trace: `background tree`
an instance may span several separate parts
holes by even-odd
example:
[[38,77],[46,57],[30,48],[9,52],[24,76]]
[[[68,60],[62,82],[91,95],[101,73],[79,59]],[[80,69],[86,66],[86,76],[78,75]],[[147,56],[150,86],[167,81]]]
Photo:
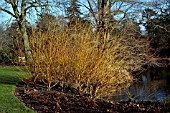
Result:
[[146,23],[144,23],[145,29],[146,27],[147,35],[150,37],[152,37],[151,46],[157,54],[158,56],[163,57],[169,57],[170,55],[170,24],[169,26],[170,20],[170,14],[169,10],[170,8],[170,4],[168,5],[169,0],[165,0],[163,5],[162,6],[156,4],[152,9],[150,8],[144,10],[143,14],[144,20],[145,18]]
[[160,55],[158,56],[166,57],[170,57],[170,24],[169,26],[170,20],[170,14],[166,13],[168,14],[162,14],[157,17],[152,19],[149,21],[147,21],[146,30],[147,28],[148,34],[148,35],[152,37],[153,38],[151,44],[151,45],[155,51]]
[[68,21],[68,27],[66,27],[70,30],[70,34],[74,33],[78,32],[77,33],[81,31],[82,27],[85,28],[89,29],[90,28],[92,29],[91,25],[92,27],[91,21],[88,20],[85,16],[80,9],[81,5],[79,4],[78,0],[71,0],[67,5],[65,11],[66,9],[66,21]]
[[[94,20],[98,32],[99,29],[105,29],[105,31],[115,24],[121,23],[124,18],[129,19],[131,16],[132,13],[133,15],[135,11],[137,11],[137,5],[138,7],[141,3],[142,2],[134,1],[114,0],[96,0],[98,1],[92,0],[86,0],[86,3],[80,1],[79,4],[83,7],[90,13]],[[134,7],[136,7],[136,10],[135,9]],[[133,10],[130,9],[134,8],[133,9]]]
[[71,0],[69,5],[66,10],[66,13],[67,17],[65,18],[68,18],[70,24],[75,24],[78,19],[79,19],[81,14],[83,13],[80,12],[80,8],[78,4],[77,5],[77,0]]
[[8,37],[8,34],[5,29],[1,26],[0,29],[0,63],[10,63],[14,61],[14,56],[13,47],[14,47],[12,42],[13,42],[11,37]]
[[46,31],[51,28],[47,28],[50,26],[53,27],[51,26],[55,27],[53,26],[59,24],[57,22],[57,18],[51,14],[45,13],[41,13],[43,14],[40,14],[38,19],[36,23],[36,25],[37,29],[41,30]]
[[[24,42],[24,46],[25,52],[28,62],[33,62],[32,54],[30,49],[29,40],[26,28],[26,17],[27,13],[29,13],[30,12],[32,8],[43,7],[43,6],[47,6],[47,4],[48,0],[46,1],[42,0],[44,1],[40,1],[28,0],[30,1],[24,0],[6,0],[2,1],[4,3],[2,4],[4,5],[0,6],[0,11],[6,12],[8,14],[15,18],[17,22],[19,30],[19,34],[20,33],[22,37]],[[13,10],[10,10],[11,9]]]

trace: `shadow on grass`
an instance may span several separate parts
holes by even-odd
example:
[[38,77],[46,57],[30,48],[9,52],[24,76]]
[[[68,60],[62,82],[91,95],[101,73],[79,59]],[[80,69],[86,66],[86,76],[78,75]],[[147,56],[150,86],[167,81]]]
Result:
[[15,85],[20,82],[22,81],[20,77],[16,76],[6,75],[0,75],[0,84],[11,84]]
[[20,82],[21,82],[24,77],[23,75],[28,75],[25,73],[27,73],[26,69],[23,67],[0,67],[0,84],[8,84],[15,85]]

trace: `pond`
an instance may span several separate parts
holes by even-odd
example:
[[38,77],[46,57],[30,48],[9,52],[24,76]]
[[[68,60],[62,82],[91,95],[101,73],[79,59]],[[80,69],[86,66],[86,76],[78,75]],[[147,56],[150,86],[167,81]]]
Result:
[[[113,95],[114,100],[119,101],[128,101],[129,99],[129,97],[131,97],[136,101],[165,101],[169,100],[170,102],[170,67],[162,67],[158,68],[158,67],[156,68],[151,68],[142,73],[139,77],[138,81],[134,82],[133,86],[132,84],[128,89],[123,90],[119,92],[114,93],[114,97]],[[118,95],[120,96],[117,96]]]

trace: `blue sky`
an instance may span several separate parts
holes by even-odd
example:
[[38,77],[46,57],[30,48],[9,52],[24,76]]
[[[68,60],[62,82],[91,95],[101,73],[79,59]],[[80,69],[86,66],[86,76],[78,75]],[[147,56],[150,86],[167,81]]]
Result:
[[[10,25],[10,23],[15,19],[11,17],[12,16],[8,14],[3,12],[0,12],[0,25]],[[27,16],[27,20],[32,23],[34,23],[36,21],[37,17],[35,14],[35,12],[31,12],[32,14],[32,16]],[[62,15],[60,14],[64,12],[62,12],[57,9],[55,9],[54,13],[55,11],[56,15]],[[3,0],[1,0],[0,3],[0,7],[4,6],[4,4]],[[146,1],[149,2],[154,0],[140,0],[142,1]],[[156,1],[160,1],[162,0],[158,0]],[[56,13],[57,11],[58,13],[59,14]],[[140,15],[141,14],[137,15],[140,16]]]
[[[11,23],[16,19],[14,18],[10,15],[2,11],[0,11],[0,25],[5,26],[11,25],[9,24]],[[32,24],[36,23],[35,22],[38,18],[35,10],[32,10],[31,13],[27,14],[27,18],[26,18],[28,22],[30,22]],[[61,10],[60,12],[58,8],[56,8],[51,11],[53,11],[52,13],[54,14],[53,12],[55,12],[55,14],[56,15],[61,15],[62,14]],[[0,0],[0,7],[4,7],[5,5],[4,0]],[[8,8],[5,8],[11,11],[12,13],[13,11],[11,7],[12,6],[8,6]],[[57,12],[59,13],[56,13]]]

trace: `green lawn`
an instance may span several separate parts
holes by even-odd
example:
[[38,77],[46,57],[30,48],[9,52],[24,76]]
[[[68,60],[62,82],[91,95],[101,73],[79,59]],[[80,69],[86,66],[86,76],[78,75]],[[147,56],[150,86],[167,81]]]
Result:
[[0,113],[35,113],[32,110],[27,107],[22,103],[14,96],[14,92],[16,83],[17,83],[23,79],[24,77],[28,77],[29,75],[25,72],[23,68],[11,67],[2,67],[1,65],[0,70]]

